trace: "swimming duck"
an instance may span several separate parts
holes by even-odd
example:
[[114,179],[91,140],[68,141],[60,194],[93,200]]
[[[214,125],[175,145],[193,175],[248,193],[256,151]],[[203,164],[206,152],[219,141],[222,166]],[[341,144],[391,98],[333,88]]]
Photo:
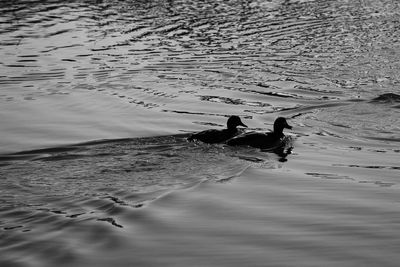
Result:
[[272,132],[264,133],[252,132],[239,135],[230,139],[226,142],[228,145],[235,146],[246,145],[257,148],[272,148],[280,145],[281,140],[284,136],[283,132],[284,128],[291,129],[293,128],[287,123],[286,118],[280,117],[275,120]]
[[240,133],[239,132],[236,126],[240,126],[247,127],[241,120],[238,116],[230,116],[227,122],[227,129],[219,130],[213,129],[202,131],[198,133],[192,134],[188,139],[188,141],[198,140],[203,142],[206,143],[222,143],[235,136]]

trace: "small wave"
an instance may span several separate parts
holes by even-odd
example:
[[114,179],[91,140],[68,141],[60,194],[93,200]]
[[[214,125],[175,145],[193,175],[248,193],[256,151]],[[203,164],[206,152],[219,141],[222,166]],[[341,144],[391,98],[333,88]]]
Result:
[[384,93],[386,94],[379,95],[379,96],[375,98],[370,101],[372,103],[385,103],[389,104],[400,103],[400,95],[393,93]]

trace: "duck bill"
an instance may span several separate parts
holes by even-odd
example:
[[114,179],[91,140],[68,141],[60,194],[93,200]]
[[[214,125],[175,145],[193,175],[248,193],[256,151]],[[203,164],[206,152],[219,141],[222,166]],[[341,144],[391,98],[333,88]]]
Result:
[[292,129],[292,125],[291,127],[290,125],[286,123],[285,128],[290,129]]
[[247,128],[248,126],[241,122],[240,122],[239,126],[242,126]]

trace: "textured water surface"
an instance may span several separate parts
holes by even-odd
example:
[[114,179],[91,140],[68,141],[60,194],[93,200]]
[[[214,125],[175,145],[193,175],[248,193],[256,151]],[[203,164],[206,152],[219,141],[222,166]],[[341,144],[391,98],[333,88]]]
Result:
[[[2,57],[0,67],[2,152],[8,152],[106,138],[155,136],[202,129],[204,124],[224,125],[224,116],[236,114],[252,120],[251,127],[262,128],[271,124],[277,113],[288,110],[291,115],[298,114],[300,110],[321,110],[320,105],[343,105],[354,99],[369,100],[385,93],[399,93],[398,57],[398,3],[394,1],[140,1],[71,1],[67,3],[54,1],[2,1],[1,6],[0,48]],[[390,124],[398,117],[396,111],[388,110]],[[370,125],[375,131],[381,128]]]
[[[400,152],[400,66],[399,41],[400,5],[396,0],[362,1],[329,0],[319,1],[282,0],[176,1],[1,1],[0,7],[0,266],[308,266],[398,266],[400,241],[400,200],[399,196]],[[278,153],[245,147],[233,147],[186,142],[186,137],[193,131],[224,127],[228,116],[240,115],[249,130],[268,131],[277,116],[285,116],[294,129],[288,131],[284,149]]]

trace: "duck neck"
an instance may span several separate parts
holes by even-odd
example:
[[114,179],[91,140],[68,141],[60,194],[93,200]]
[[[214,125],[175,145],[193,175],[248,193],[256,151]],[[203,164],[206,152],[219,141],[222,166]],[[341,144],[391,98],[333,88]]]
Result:
[[233,133],[237,132],[237,130],[236,126],[228,126],[227,129],[227,131]]
[[283,132],[283,128],[281,127],[274,127],[274,131],[273,134],[278,137],[282,137],[284,136]]

